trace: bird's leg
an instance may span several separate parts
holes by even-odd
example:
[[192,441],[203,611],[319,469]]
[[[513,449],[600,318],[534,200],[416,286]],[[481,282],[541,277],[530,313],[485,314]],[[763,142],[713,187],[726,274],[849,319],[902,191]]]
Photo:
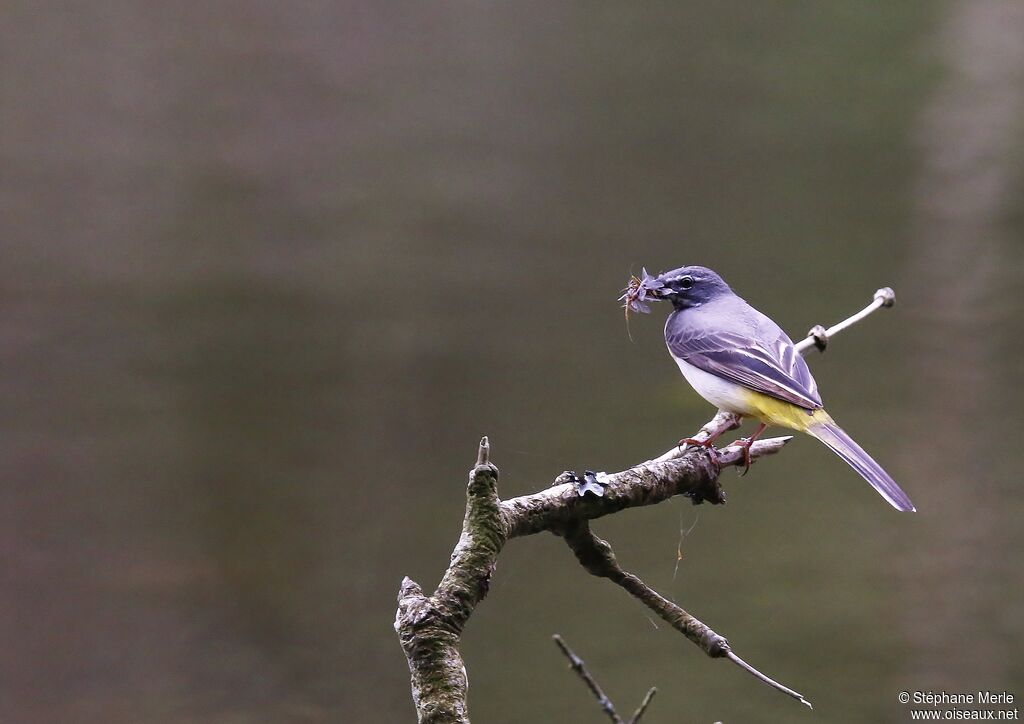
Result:
[[[720,410],[713,420],[701,428],[697,434],[705,433],[709,436],[702,440],[695,437],[685,437],[677,442],[676,446],[681,449],[686,445],[694,445],[715,453],[715,441],[729,430],[735,430],[739,425],[739,415],[734,415],[730,417]],[[724,414],[726,418],[720,420]]]
[[744,469],[741,475],[745,475],[749,470],[751,464],[750,447],[760,433],[766,429],[767,423],[761,422],[756,430],[748,437],[738,439],[728,446],[738,445],[743,448]]
[[714,449],[714,442],[726,432],[730,428],[723,428],[707,438],[703,440],[699,440],[695,438],[683,438],[677,443],[677,447],[681,448],[684,446],[695,445],[693,446],[703,447],[713,451]]

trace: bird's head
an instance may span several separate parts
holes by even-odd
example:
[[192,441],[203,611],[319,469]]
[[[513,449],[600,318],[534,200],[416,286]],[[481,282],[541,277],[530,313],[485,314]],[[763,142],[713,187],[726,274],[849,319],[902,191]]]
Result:
[[656,298],[669,301],[678,309],[697,307],[712,300],[718,296],[731,291],[729,287],[717,273],[703,266],[692,265],[661,273],[655,280],[661,285],[650,295]]
[[620,298],[627,312],[627,320],[629,311],[649,313],[650,309],[646,302],[653,301],[670,301],[677,310],[698,307],[724,294],[731,293],[731,289],[717,273],[712,270],[702,266],[691,265],[665,272],[657,276],[650,276],[644,269],[642,278],[634,276]]
[[698,307],[723,295],[731,293],[731,289],[717,273],[705,267],[692,265],[665,272],[655,277],[649,275],[644,268],[641,278],[633,275],[619,300],[622,301],[628,330],[629,316],[631,312],[650,313],[649,301],[670,301],[676,310],[682,310]]
[[731,291],[730,288],[716,272],[703,266],[691,265],[665,272],[648,282],[648,298],[670,301],[677,310],[697,307]]

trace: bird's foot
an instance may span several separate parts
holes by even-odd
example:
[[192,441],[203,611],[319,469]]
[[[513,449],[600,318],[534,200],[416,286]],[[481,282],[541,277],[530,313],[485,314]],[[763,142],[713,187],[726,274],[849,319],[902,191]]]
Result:
[[744,477],[749,470],[752,463],[750,448],[755,438],[752,437],[748,438],[740,438],[725,447],[740,446],[743,451],[743,469],[740,475]]
[[702,440],[691,438],[682,438],[677,445],[680,450],[691,445],[697,447],[704,448],[715,463],[718,462],[720,453],[714,445],[714,437]]
[[730,446],[737,445],[742,447],[743,451],[743,457],[744,467],[740,475],[743,476],[749,471],[751,464],[751,457],[750,450],[751,446],[756,439],[767,427],[767,423],[761,422],[756,430],[749,437],[741,438],[729,444]]
[[714,438],[709,437],[703,440],[701,440],[694,438],[683,438],[677,443],[677,447],[681,449],[687,446],[693,445],[694,446],[707,448],[714,450],[713,446]]

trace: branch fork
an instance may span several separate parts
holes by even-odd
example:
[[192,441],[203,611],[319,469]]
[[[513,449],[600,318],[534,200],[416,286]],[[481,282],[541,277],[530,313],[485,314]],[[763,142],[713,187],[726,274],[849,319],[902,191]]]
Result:
[[556,634],[552,638],[558,647],[569,661],[570,667],[582,680],[597,700],[602,709],[614,724],[637,724],[645,713],[653,697],[658,690],[654,687],[650,688],[638,708],[629,720],[623,720],[616,710],[613,704],[587,669],[585,663],[569,648],[560,635]]

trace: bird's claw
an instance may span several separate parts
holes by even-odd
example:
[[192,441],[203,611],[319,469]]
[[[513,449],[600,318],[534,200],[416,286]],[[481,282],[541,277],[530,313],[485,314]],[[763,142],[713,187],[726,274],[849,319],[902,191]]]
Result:
[[679,440],[677,446],[680,450],[687,446],[691,445],[711,449],[713,449],[713,438],[708,438],[701,440],[694,438],[684,438]]
[[705,449],[714,462],[718,462],[720,454],[718,449],[714,445],[714,438],[709,438],[702,440],[692,438],[683,438],[678,442],[677,447],[682,450],[686,447],[691,445]]
[[741,438],[727,445],[726,447],[739,446],[743,449],[743,469],[739,476],[745,476],[751,467],[752,461],[750,451],[751,446],[753,442],[753,438]]

